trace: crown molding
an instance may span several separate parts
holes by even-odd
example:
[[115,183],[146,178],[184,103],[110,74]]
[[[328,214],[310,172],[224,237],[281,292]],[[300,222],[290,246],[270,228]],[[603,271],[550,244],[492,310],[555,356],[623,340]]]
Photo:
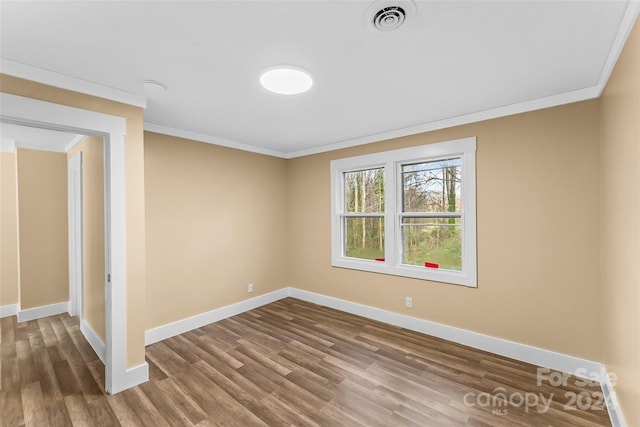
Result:
[[51,145],[44,143],[26,142],[20,141],[16,141],[16,147],[21,149],[25,149],[43,151],[61,153],[66,153],[65,147],[59,147]]
[[514,104],[455,117],[356,138],[298,151],[288,152],[281,152],[214,136],[147,122],[144,123],[144,130],[148,131],[231,148],[288,159],[327,152],[417,134],[513,115],[596,98],[599,96],[600,90],[598,86],[588,88]]
[[21,63],[4,59],[0,59],[0,73],[64,89],[98,97],[146,109],[147,101],[145,96],[128,92],[122,90],[101,85],[96,83],[44,69]]
[[601,95],[605,88],[611,74],[629,36],[640,13],[640,0],[631,0],[628,4],[611,47],[609,53],[599,77],[597,85],[598,89],[598,97]]
[[287,153],[285,158],[294,158],[347,148],[411,135],[479,122],[561,105],[596,98],[598,94],[598,87],[587,88],[551,96],[518,103],[459,116],[422,124],[351,139],[319,147]]
[[215,136],[171,127],[148,122],[144,122],[144,130],[147,131],[187,139],[240,150],[282,158],[287,158],[287,154],[280,152],[235,141],[222,138]]

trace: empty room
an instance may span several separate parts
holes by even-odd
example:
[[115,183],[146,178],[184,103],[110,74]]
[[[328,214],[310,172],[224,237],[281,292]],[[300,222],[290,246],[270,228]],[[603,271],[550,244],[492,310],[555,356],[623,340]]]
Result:
[[0,426],[640,426],[640,2],[633,0],[555,1],[300,0],[224,1],[0,1]]

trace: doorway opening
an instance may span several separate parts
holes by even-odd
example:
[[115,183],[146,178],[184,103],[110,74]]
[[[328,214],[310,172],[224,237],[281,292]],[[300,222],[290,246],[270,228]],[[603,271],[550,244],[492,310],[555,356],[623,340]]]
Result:
[[126,245],[125,208],[125,132],[126,122],[124,118],[8,94],[0,92],[0,103],[2,107],[0,114],[0,122],[73,133],[96,136],[103,139],[104,171],[104,213],[105,267],[104,271],[105,299],[105,387],[110,394],[118,392],[148,380],[148,367],[146,363],[130,369],[126,365],[126,273],[125,250]]

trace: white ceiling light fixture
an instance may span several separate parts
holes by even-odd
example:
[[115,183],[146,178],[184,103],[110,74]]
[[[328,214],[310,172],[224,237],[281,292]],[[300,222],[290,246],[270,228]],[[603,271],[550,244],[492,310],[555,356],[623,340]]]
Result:
[[299,67],[290,65],[277,65],[264,70],[260,77],[260,84],[266,89],[277,94],[290,95],[300,94],[309,90],[313,85],[313,78],[309,72]]

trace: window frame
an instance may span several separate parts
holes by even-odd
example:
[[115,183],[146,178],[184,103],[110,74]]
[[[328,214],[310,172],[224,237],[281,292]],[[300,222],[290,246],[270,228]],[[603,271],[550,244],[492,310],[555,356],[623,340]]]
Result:
[[[434,143],[413,147],[333,160],[330,164],[331,176],[331,250],[332,266],[337,267],[466,286],[477,287],[476,189],[476,137],[468,137],[454,140]],[[438,160],[447,158],[461,158],[462,198],[461,227],[462,231],[462,271],[408,265],[402,263],[403,244],[402,239],[402,182],[400,178],[403,165]],[[345,257],[344,220],[346,216],[345,206],[344,173],[383,167],[385,194],[384,230],[385,246],[385,261],[379,261]]]

